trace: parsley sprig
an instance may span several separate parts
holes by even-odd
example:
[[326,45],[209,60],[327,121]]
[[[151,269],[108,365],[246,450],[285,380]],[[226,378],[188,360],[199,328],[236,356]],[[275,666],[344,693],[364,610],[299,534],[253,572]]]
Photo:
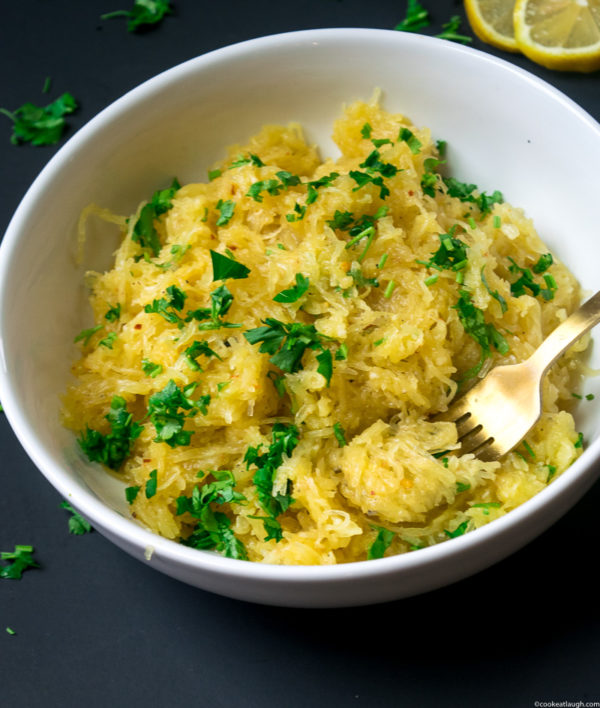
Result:
[[0,107],[0,112],[11,120],[13,124],[13,130],[10,142],[15,145],[28,142],[35,146],[53,145],[59,141],[66,126],[64,116],[73,113],[78,107],[77,102],[71,94],[67,92],[59,96],[56,100],[44,107],[39,107],[29,102],[12,112]]
[[10,562],[0,568],[0,578],[7,579],[21,579],[23,572],[30,568],[38,568],[40,567],[33,557],[34,548],[30,545],[15,545],[13,552],[0,552],[0,560]]
[[114,470],[118,470],[129,455],[134,440],[138,438],[142,430],[143,426],[133,420],[133,416],[127,409],[125,399],[120,396],[114,396],[111,401],[110,410],[105,417],[110,425],[110,432],[106,435],[86,426],[86,430],[80,434],[78,441],[79,445],[90,461],[101,463]]
[[73,507],[68,501],[62,501],[60,507],[70,512],[70,515],[68,521],[68,525],[69,533],[76,535],[81,535],[92,532],[93,528]]
[[[532,267],[532,269],[520,267],[511,257],[507,257],[511,263],[509,267],[509,271],[514,274],[520,274],[520,276],[515,282],[511,283],[511,294],[515,297],[519,297],[526,294],[526,289],[535,297],[541,295],[545,301],[553,300],[557,285],[553,276],[545,272],[553,262],[552,254],[548,253],[541,256],[539,260]],[[535,280],[533,273],[542,274],[546,286],[545,288]]]
[[429,12],[416,0],[408,0],[405,18],[398,23],[394,29],[398,31],[416,32],[430,25]]
[[496,189],[490,196],[484,192],[480,192],[478,196],[473,195],[473,191],[479,191],[477,185],[469,183],[465,183],[451,177],[443,177],[442,180],[446,186],[448,195],[457,198],[462,202],[473,203],[480,209],[482,217],[490,213],[495,203],[502,204],[504,200],[502,193]]
[[207,415],[207,407],[210,402],[210,395],[204,395],[193,401],[191,396],[197,387],[198,383],[194,382],[180,389],[171,378],[164,389],[151,395],[148,400],[148,409],[147,416],[154,425],[156,432],[155,442],[165,442],[171,447],[189,445],[193,431],[184,429],[185,419],[200,411],[203,415]]
[[227,557],[247,560],[247,553],[241,541],[236,537],[231,528],[231,523],[226,514],[221,511],[215,510],[215,506],[232,503],[241,503],[245,501],[245,497],[234,489],[236,483],[232,472],[227,470],[216,470],[209,473],[214,481],[195,486],[192,493],[191,497],[179,496],[176,501],[178,515],[188,513],[193,517],[196,523],[195,527],[191,534],[183,543],[196,549],[209,550],[216,550],[222,553]]
[[168,14],[172,13],[172,9],[170,5],[170,0],[135,0],[131,10],[120,10],[114,11],[101,15],[102,20],[110,19],[118,17],[128,17],[127,28],[129,32],[135,32],[142,27],[157,24]]
[[282,539],[282,528],[277,518],[287,510],[294,500],[290,495],[290,482],[285,494],[277,493],[273,495],[273,486],[277,470],[281,465],[286,457],[290,457],[298,443],[299,435],[297,427],[292,424],[275,423],[272,429],[272,442],[267,451],[262,454],[261,449],[262,445],[248,448],[244,460],[248,470],[253,465],[257,468],[253,478],[257,491],[257,496],[260,507],[268,515],[265,517],[253,517],[262,519],[267,536],[264,541],[272,539],[278,541]]

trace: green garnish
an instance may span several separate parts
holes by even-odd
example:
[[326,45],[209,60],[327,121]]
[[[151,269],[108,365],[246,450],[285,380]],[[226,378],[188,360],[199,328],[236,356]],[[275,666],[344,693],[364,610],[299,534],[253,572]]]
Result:
[[422,144],[417,137],[413,134],[411,130],[405,127],[402,127],[399,132],[398,139],[400,141],[406,142],[410,149],[413,154],[419,154],[421,150]]
[[[192,311],[188,311],[186,318],[187,322],[194,320],[199,321],[198,329],[202,331],[224,328],[238,328],[243,325],[223,321],[222,317],[229,311],[234,299],[232,294],[225,285],[222,285],[211,293],[211,308],[202,308]],[[205,323],[204,320],[210,320]]]
[[246,279],[251,271],[248,267],[232,258],[226,256],[215,251],[210,250],[213,272],[213,282],[216,281],[230,279]]
[[334,219],[326,222],[333,230],[348,231],[351,238],[344,248],[349,249],[364,239],[366,239],[366,244],[358,259],[359,264],[363,261],[367,252],[370,247],[375,236],[375,222],[387,214],[389,210],[387,206],[382,206],[372,215],[363,215],[357,219],[349,212],[340,212],[336,210],[334,215]]
[[443,31],[435,36],[439,38],[457,42],[464,44],[472,43],[472,38],[468,36],[459,34],[458,30],[461,24],[461,17],[454,14],[448,22],[442,25]]
[[471,485],[467,483],[457,482],[456,485],[456,493],[461,493],[469,490]]
[[34,548],[30,545],[15,545],[13,552],[0,552],[0,560],[9,561],[7,565],[0,567],[0,578],[7,579],[21,579],[23,572],[30,568],[40,568],[39,564],[34,560],[33,556]]
[[367,139],[371,139],[372,129],[371,125],[367,122],[362,126],[361,130],[361,134],[362,138]]
[[102,329],[104,325],[100,324],[91,328],[85,329],[80,332],[73,340],[75,343],[79,341],[83,340],[84,346],[88,345],[90,340],[95,333]]
[[46,94],[50,92],[52,85],[52,78],[48,75],[45,79],[42,90],[42,93]]
[[248,164],[252,164],[257,167],[264,167],[265,165],[259,157],[255,154],[249,153],[248,156],[240,155],[229,165],[228,169],[236,168]]
[[394,280],[390,280],[386,288],[384,293],[384,297],[388,299],[391,298],[393,292],[396,286],[396,284]]
[[492,356],[492,345],[502,355],[508,354],[509,346],[503,335],[497,330],[493,324],[485,322],[484,313],[472,303],[470,292],[460,289],[459,294],[459,300],[452,308],[457,310],[459,318],[466,333],[476,341],[481,346],[481,357],[479,363],[464,375],[465,379],[473,377],[478,373],[486,359]]
[[308,291],[309,285],[309,278],[299,273],[295,274],[296,285],[283,290],[274,297],[273,300],[280,303],[292,303],[297,301]]
[[375,278],[368,278],[363,275],[362,270],[359,266],[353,266],[348,274],[353,278],[354,284],[358,287],[364,287],[368,286],[373,287],[379,287],[379,281]]
[[429,15],[428,11],[416,0],[408,0],[406,14],[404,19],[393,28],[398,31],[416,32],[430,25]]
[[149,202],[142,207],[140,214],[134,226],[132,234],[132,240],[140,244],[142,248],[151,250],[154,256],[157,257],[161,249],[161,245],[157,230],[154,225],[154,221],[172,208],[172,200],[181,186],[175,177],[170,187],[165,189],[156,191]]
[[202,368],[196,359],[201,355],[207,356],[209,358],[213,356],[222,361],[222,359],[215,351],[211,349],[207,342],[196,340],[185,350],[184,354],[185,358],[192,370],[201,372]]
[[378,532],[375,540],[367,551],[367,559],[369,560],[382,558],[385,552],[392,542],[396,534],[392,531],[379,526],[371,525],[372,529]]
[[306,205],[301,205],[296,203],[294,207],[294,212],[286,214],[286,220],[291,223],[299,221],[303,219],[305,215],[307,209]]
[[496,189],[490,196],[483,192],[477,197],[472,193],[479,188],[474,184],[463,183],[452,177],[443,177],[442,179],[447,188],[447,192],[449,196],[457,198],[462,202],[474,203],[480,210],[482,217],[491,211],[493,204],[497,203],[502,204],[504,200],[502,193]]
[[535,453],[527,441],[524,440],[522,444],[525,449],[532,459],[535,459],[536,457]]
[[132,443],[141,433],[143,426],[133,420],[133,416],[127,409],[125,399],[119,396],[114,396],[111,401],[109,413],[104,417],[110,424],[111,431],[105,435],[86,426],[86,430],[79,435],[78,442],[82,450],[91,462],[99,462],[114,470],[118,470],[130,453]]
[[481,508],[484,515],[489,516],[489,508],[501,508],[501,502],[488,502],[486,503],[476,503],[471,505],[470,508]]
[[121,313],[121,304],[117,303],[114,307],[110,307],[108,311],[104,314],[105,319],[109,321],[109,322],[113,322],[117,321],[120,317]]
[[338,360],[346,360],[348,356],[348,349],[346,344],[342,343],[337,350],[335,354],[335,359]]
[[152,378],[154,378],[160,374],[163,370],[163,366],[160,364],[152,362],[149,360],[144,358],[142,361],[142,369],[143,373]]
[[381,258],[377,265],[377,269],[382,269],[385,265],[389,256],[388,253],[384,253]]
[[288,482],[286,494],[277,493],[273,496],[273,486],[276,473],[285,458],[289,458],[298,443],[299,435],[297,427],[292,424],[275,423],[272,429],[272,442],[265,454],[260,452],[261,446],[249,447],[245,455],[244,460],[248,470],[252,464],[257,468],[253,480],[256,486],[259,505],[269,518],[263,522],[267,535],[265,541],[272,539],[278,541],[282,539],[282,530],[277,517],[284,513],[294,501],[290,494],[290,483]]
[[438,181],[438,174],[434,170],[439,164],[443,164],[444,161],[436,158],[426,158],[423,163],[424,171],[420,182],[423,193],[433,198],[435,197],[435,191]]
[[333,361],[331,351],[324,349],[316,356],[318,363],[317,372],[321,374],[327,381],[327,387],[329,387],[333,371]]
[[145,484],[145,495],[147,499],[149,499],[156,495],[157,489],[157,470],[155,469],[149,473],[149,478]]
[[548,474],[546,480],[546,484],[548,484],[554,476],[556,474],[557,468],[553,465],[549,464],[547,465],[546,465],[548,469]]
[[553,263],[553,257],[551,253],[547,253],[540,256],[537,262],[533,265],[532,269],[534,273],[539,274],[543,274]]
[[68,510],[71,514],[68,521],[68,525],[69,533],[76,535],[82,535],[93,531],[92,527],[72,506],[69,502],[63,501],[60,506],[64,509]]
[[13,123],[13,131],[10,139],[12,144],[17,145],[21,142],[28,142],[36,146],[51,145],[59,141],[66,126],[64,116],[73,113],[78,107],[74,97],[67,92],[45,107],[39,107],[31,103],[27,103],[12,112],[0,107],[0,112],[9,118]]
[[136,486],[125,487],[125,493],[126,501],[131,505],[136,499],[141,487],[136,485]]
[[217,221],[215,226],[222,226],[227,225],[233,216],[235,208],[235,202],[232,200],[228,200],[224,201],[221,199],[219,199],[216,206],[220,213],[220,216]]
[[250,187],[246,195],[253,198],[256,202],[263,202],[263,197],[262,192],[265,191],[272,196],[276,196],[284,189],[300,184],[300,178],[297,176],[283,170],[276,173],[277,179],[271,179],[254,182]]
[[114,11],[101,15],[102,20],[110,19],[118,17],[128,17],[127,28],[129,32],[136,32],[140,27],[157,24],[163,19],[165,15],[173,13],[170,4],[170,0],[135,0],[131,10],[120,10]]
[[326,221],[332,230],[348,230],[354,222],[354,217],[352,213],[348,211],[342,212],[336,210],[334,214],[334,218]]
[[316,180],[311,181],[307,183],[308,190],[307,195],[306,204],[309,205],[315,202],[318,197],[318,188],[330,186],[333,181],[340,175],[336,172],[333,172],[328,175],[326,175]]
[[347,442],[345,436],[345,431],[340,422],[336,422],[333,426],[333,431],[337,441],[339,445],[339,447],[343,447],[347,445]]
[[209,170],[207,174],[209,182],[210,181],[212,181],[217,178],[221,176],[222,172],[220,169],[212,169],[214,170]]
[[390,193],[389,189],[385,185],[381,176],[375,177],[371,174],[358,171],[350,171],[349,175],[358,185],[352,189],[356,191],[370,183],[380,188],[379,197],[384,200]]
[[110,332],[108,335],[99,341],[99,346],[103,346],[107,348],[112,350],[114,341],[118,338],[117,332]]
[[180,389],[173,380],[169,380],[164,389],[151,395],[148,401],[148,411],[147,415],[154,426],[156,431],[155,442],[165,442],[171,447],[189,445],[193,431],[184,430],[185,418],[191,416],[198,410],[205,416],[207,412],[207,407],[210,402],[210,395],[205,395],[194,401],[190,397],[197,386],[197,381],[187,385]]
[[486,278],[484,274],[485,264],[481,269],[481,280],[488,293],[495,299],[497,300],[500,305],[502,314],[503,314],[507,311],[508,307],[505,299],[500,295],[498,291],[492,291],[490,287],[487,282]]
[[285,381],[285,377],[276,373],[276,372],[271,370],[267,373],[267,377],[271,380],[277,392],[280,397],[284,397],[286,393]]
[[575,448],[583,448],[584,439],[583,434],[582,432],[578,432],[578,437],[574,445]]
[[437,140],[436,143],[436,147],[440,156],[443,158],[445,157],[447,149],[447,141],[443,140]]
[[232,533],[230,520],[223,512],[214,510],[213,505],[220,505],[228,503],[241,503],[245,501],[245,497],[234,489],[236,483],[232,472],[227,470],[216,470],[210,472],[215,481],[206,483],[201,486],[195,486],[191,497],[181,496],[176,499],[178,516],[187,512],[195,519],[196,525],[190,536],[181,543],[200,550],[216,550],[223,553],[226,557],[247,560],[247,554],[242,542]]
[[439,271],[444,270],[450,270],[456,272],[460,271],[466,267],[468,261],[467,250],[470,246],[454,236],[456,225],[453,225],[447,234],[438,234],[440,241],[440,246],[437,251],[433,252],[429,260],[425,261],[417,260],[416,262],[428,268],[433,268]]
[[[245,332],[244,336],[251,345],[261,342],[259,352],[273,354],[269,361],[283,371],[293,373],[302,369],[302,357],[307,349],[318,350],[323,354],[326,350],[324,346],[324,341],[333,339],[318,332],[314,325],[297,323],[284,323],[273,318],[262,320],[265,326],[254,328]],[[331,375],[328,362],[322,358],[319,365],[318,372]]]
[[454,531],[450,531],[444,528],[444,532],[448,538],[455,538],[464,534],[467,530],[470,522],[468,520],[461,523]]
[[16,634],[15,630],[9,627],[6,627],[5,630],[8,634],[12,636]]
[[187,294],[175,285],[172,285],[166,288],[166,292],[170,298],[165,298],[155,299],[152,303],[145,306],[144,312],[158,314],[171,324],[176,324],[179,329],[183,328],[184,324],[184,320],[177,313],[183,309]]
[[552,300],[557,287],[555,279],[550,275],[543,272],[553,263],[551,254],[544,254],[533,267],[533,271],[539,274],[544,273],[543,278],[547,287],[543,288],[540,284],[535,281],[532,271],[528,268],[521,268],[511,257],[507,257],[511,263],[509,267],[509,271],[514,274],[520,274],[520,276],[515,282],[511,283],[511,292],[514,297],[519,297],[526,294],[526,288],[535,297],[542,295],[543,299],[547,301]]

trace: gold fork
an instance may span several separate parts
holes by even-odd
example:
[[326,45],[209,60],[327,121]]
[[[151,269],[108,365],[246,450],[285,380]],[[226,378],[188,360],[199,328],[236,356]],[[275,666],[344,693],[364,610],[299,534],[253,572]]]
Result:
[[600,291],[583,304],[551,333],[528,359],[521,363],[495,367],[482,380],[454,402],[447,411],[436,416],[436,420],[449,420],[456,422],[460,449],[454,451],[459,454],[472,453],[484,461],[496,460],[514,449],[525,437],[541,416],[541,385],[544,376],[553,363],[575,342],[600,321]]

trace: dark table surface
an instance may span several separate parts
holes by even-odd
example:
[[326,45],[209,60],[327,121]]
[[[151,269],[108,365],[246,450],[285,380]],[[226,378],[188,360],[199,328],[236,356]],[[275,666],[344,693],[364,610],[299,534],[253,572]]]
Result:
[[[381,706],[534,706],[536,701],[600,701],[600,613],[596,578],[600,485],[596,485],[560,522],[520,552],[473,578],[422,596],[378,606],[343,610],[293,610],[258,606],[222,598],[181,584],[128,557],[96,532],[78,537],[67,533],[67,513],[59,508],[61,499],[25,455],[4,418],[0,415],[1,452],[0,549],[9,551],[15,543],[34,544],[42,569],[25,573],[21,581],[0,581],[0,705],[7,708],[195,705],[210,708]],[[65,91],[73,92],[82,107],[70,120],[72,132],[129,89],[165,69],[221,46],[258,36],[301,29],[348,26],[392,29],[404,14],[405,0],[299,0],[287,2],[231,0],[227,3],[175,0],[175,12],[153,31],[128,35],[124,20],[100,21],[101,13],[131,5],[132,0],[6,0],[0,4],[0,105],[11,110],[29,101],[43,105]],[[43,166],[60,147],[11,146],[9,121],[0,115],[0,234],[4,231],[20,199]],[[547,71],[521,56],[496,51],[475,39],[472,46],[507,59],[550,82],[600,120],[600,74],[576,75]],[[421,0],[433,15],[429,35],[463,7],[452,0]],[[51,93],[42,94],[45,77],[52,77]]]

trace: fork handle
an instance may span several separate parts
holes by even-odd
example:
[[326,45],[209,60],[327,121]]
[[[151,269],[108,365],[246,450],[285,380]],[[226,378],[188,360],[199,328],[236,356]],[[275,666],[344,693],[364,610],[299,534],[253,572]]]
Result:
[[530,357],[529,362],[543,373],[575,342],[593,327],[600,322],[600,291],[583,304],[553,331]]

